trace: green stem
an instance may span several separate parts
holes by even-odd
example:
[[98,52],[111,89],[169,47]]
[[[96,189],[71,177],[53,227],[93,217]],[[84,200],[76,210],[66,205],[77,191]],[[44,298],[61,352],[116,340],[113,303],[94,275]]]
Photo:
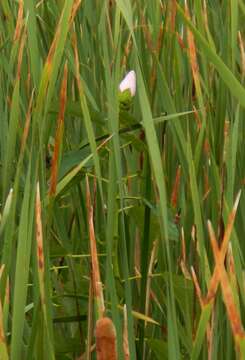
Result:
[[[140,311],[143,315],[145,313],[146,295],[147,280],[148,268],[148,263],[150,243],[150,224],[151,210],[149,206],[145,204],[144,221],[144,232],[142,237],[141,248],[141,277],[140,300]],[[149,157],[148,153],[146,153],[145,162],[145,179],[146,179],[144,192],[145,194],[145,198],[149,203],[151,199],[151,186],[152,188],[151,179],[151,169]],[[144,354],[144,343],[145,323],[141,322],[139,329],[139,354]]]

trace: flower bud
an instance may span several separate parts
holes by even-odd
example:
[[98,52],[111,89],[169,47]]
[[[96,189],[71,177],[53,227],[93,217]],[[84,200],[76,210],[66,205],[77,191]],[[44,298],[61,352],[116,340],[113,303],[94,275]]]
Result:
[[136,90],[136,74],[134,70],[131,70],[124,78],[119,85],[119,88],[120,92],[125,92],[123,91],[129,90],[132,97],[135,96]]

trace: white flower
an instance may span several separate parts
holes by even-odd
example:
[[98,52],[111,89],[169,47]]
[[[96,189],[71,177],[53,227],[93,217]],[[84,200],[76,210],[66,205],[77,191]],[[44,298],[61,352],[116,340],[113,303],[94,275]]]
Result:
[[136,91],[136,74],[134,70],[131,70],[124,78],[119,85],[119,88],[120,92],[124,92],[122,91],[129,90],[130,92],[132,97],[135,95]]

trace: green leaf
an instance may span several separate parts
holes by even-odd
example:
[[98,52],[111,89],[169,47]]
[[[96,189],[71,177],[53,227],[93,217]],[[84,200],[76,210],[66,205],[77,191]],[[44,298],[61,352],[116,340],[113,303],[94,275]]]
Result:
[[154,339],[150,339],[146,341],[148,345],[153,352],[157,360],[167,360],[168,358],[168,346],[166,341]]

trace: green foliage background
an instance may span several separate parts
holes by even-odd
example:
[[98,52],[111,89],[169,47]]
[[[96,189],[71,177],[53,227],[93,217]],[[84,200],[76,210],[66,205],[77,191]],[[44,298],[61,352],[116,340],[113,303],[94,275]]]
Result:
[[[220,244],[238,191],[242,191],[231,239],[229,257],[234,263],[234,270],[226,264],[236,310],[243,324],[245,313],[244,262],[245,206],[244,186],[245,178],[245,125],[244,121],[245,91],[244,85],[245,63],[244,40],[245,4],[243,0],[204,1],[124,0],[70,0],[18,1],[2,0],[0,4],[0,273],[0,359],[76,359],[83,354],[82,359],[95,358],[95,351],[89,352],[94,342],[94,328],[98,311],[91,287],[91,264],[86,183],[88,178],[94,211],[94,225],[106,314],[113,319],[117,333],[118,358],[123,360],[123,304],[127,311],[127,331],[130,359],[220,359],[245,358],[244,333],[234,334],[224,301],[224,294],[218,289],[214,302],[200,304],[191,275],[191,266],[195,270],[203,298],[207,293],[215,263],[207,229],[207,220],[210,219]],[[62,103],[60,96],[65,64],[68,70],[67,97],[63,131],[59,133],[58,179],[55,193],[50,192],[51,164],[57,139],[55,135]],[[130,109],[122,109],[118,100],[118,84],[131,68],[137,72],[137,92]],[[38,185],[40,189],[44,263],[37,254],[36,217],[35,204]],[[207,343],[206,332],[210,323],[212,343]],[[76,79],[76,66],[79,62],[79,75]],[[77,61],[74,51],[77,42]]]

